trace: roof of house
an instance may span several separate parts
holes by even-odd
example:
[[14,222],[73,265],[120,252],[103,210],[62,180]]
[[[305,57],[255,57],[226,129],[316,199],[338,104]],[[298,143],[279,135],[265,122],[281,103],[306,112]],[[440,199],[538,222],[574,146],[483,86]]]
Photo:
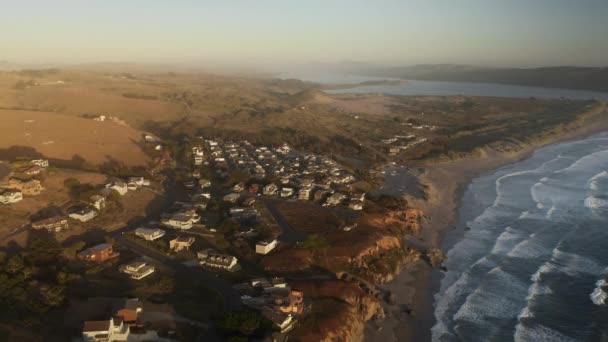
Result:
[[179,236],[172,240],[173,242],[182,243],[187,243],[191,244],[194,243],[195,239],[194,237],[190,236]]
[[112,244],[107,243],[104,243],[93,246],[87,249],[87,251],[100,251],[104,250],[108,248],[112,248]]
[[85,321],[84,323],[83,332],[107,331],[110,329],[110,320],[105,320],[103,321]]

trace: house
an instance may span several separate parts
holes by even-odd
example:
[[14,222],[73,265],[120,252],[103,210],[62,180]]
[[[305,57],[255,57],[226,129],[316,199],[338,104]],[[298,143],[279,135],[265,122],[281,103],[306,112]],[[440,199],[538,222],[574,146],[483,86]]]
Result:
[[348,206],[348,208],[352,210],[359,211],[363,210],[364,205],[364,202],[358,201],[351,201]]
[[121,318],[117,317],[103,321],[85,321],[82,332],[82,339],[86,342],[118,342],[127,341],[130,333],[130,329],[128,325],[124,324],[124,322]]
[[300,189],[300,190],[298,194],[298,199],[301,200],[310,200],[313,189],[312,187],[307,187]]
[[128,264],[119,266],[119,271],[128,275],[133,279],[138,280],[142,279],[150,274],[154,273],[155,269],[154,265],[147,265],[147,263],[143,261],[134,261]]
[[135,231],[135,235],[144,239],[148,241],[153,241],[163,237],[165,235],[165,231],[160,229],[141,228],[137,228]]
[[12,189],[0,189],[0,204],[9,204],[18,202],[22,200],[23,199],[23,195],[21,191]]
[[269,253],[271,251],[277,246],[278,242],[276,239],[272,239],[274,240],[267,240],[261,241],[256,244],[256,253],[265,255]]
[[150,185],[150,181],[140,176],[137,176],[133,177],[129,177],[128,179],[128,183],[132,183],[138,186],[139,187],[144,186],[148,186]]
[[335,206],[339,205],[346,199],[346,195],[345,195],[341,193],[335,193],[327,198],[327,205],[331,206]]
[[256,201],[257,200],[253,197],[248,197],[250,198],[246,198],[243,202],[243,205],[248,206],[253,206]]
[[274,183],[273,183],[266,185],[263,189],[263,193],[264,195],[271,196],[276,195],[278,188]]
[[273,308],[278,311],[289,314],[301,314],[303,311],[304,303],[303,299],[304,297],[303,292],[294,290],[290,290],[285,296],[283,293],[274,293],[272,296]]
[[114,252],[112,244],[107,243],[104,243],[91,247],[82,251],[77,254],[77,257],[79,260],[95,262],[99,263],[119,256],[120,255],[118,252]]
[[44,169],[41,167],[37,165],[33,165],[23,170],[22,173],[23,173],[29,176],[32,176],[40,174]]
[[100,211],[105,208],[106,203],[104,197],[100,195],[92,195],[89,199],[89,204],[95,208],[99,211]]
[[210,249],[205,250],[197,252],[197,256],[199,260],[199,264],[202,266],[216,269],[220,269],[229,271],[233,271],[237,270],[238,266],[238,259],[234,256],[222,254],[216,252]]
[[128,191],[128,187],[127,183],[123,182],[122,180],[116,179],[110,183],[106,184],[106,188],[114,190],[120,194],[118,195],[124,196]]
[[189,248],[193,245],[195,241],[195,237],[191,236],[179,236],[174,239],[170,241],[169,246],[170,244],[170,249],[175,250],[173,251],[178,252],[185,249],[185,250],[189,250]]
[[87,206],[78,206],[71,209],[68,214],[69,218],[80,221],[81,222],[87,222],[91,220],[97,216],[99,212],[95,209],[91,207]]
[[359,201],[364,202],[366,198],[366,193],[362,192],[355,192],[350,195],[351,202],[352,201]]
[[48,168],[49,166],[49,161],[45,159],[39,159],[35,160],[31,160],[30,162],[34,165],[36,165],[43,168]]
[[292,315],[276,311],[268,308],[264,308],[261,312],[264,317],[272,322],[279,329],[281,333],[285,333],[290,331],[295,326],[295,321]]
[[161,223],[166,226],[171,228],[184,230],[187,229],[191,229],[193,224],[193,218],[189,215],[182,213],[172,215],[169,219],[162,220]]
[[39,180],[28,178],[12,177],[9,179],[8,186],[9,188],[14,189],[21,191],[23,196],[30,196],[39,195],[43,189],[43,188]]
[[115,308],[114,312],[114,317],[118,317],[123,319],[124,324],[131,326],[136,326],[140,325],[139,321],[139,317],[143,310],[143,306],[141,301],[137,298],[133,298],[131,299],[126,299],[124,303],[120,306]]
[[44,229],[50,232],[58,232],[65,229],[69,228],[68,219],[64,216],[57,216],[49,218],[33,222],[31,225],[33,229],[40,230]]
[[249,187],[248,192],[251,194],[255,194],[259,193],[260,189],[260,185],[256,183],[254,184],[253,184]]
[[286,198],[293,196],[294,192],[294,189],[289,187],[283,187],[281,190],[280,195],[281,197]]
[[200,179],[198,182],[201,189],[212,186],[210,180],[206,179]]
[[232,193],[223,197],[223,201],[231,203],[235,203],[239,200],[240,196],[240,195],[236,193]]
[[245,184],[242,182],[240,182],[233,186],[232,190],[237,193],[243,192],[245,188]]
[[229,212],[231,216],[242,220],[255,218],[259,215],[257,209],[250,207],[233,207],[235,208],[231,208]]

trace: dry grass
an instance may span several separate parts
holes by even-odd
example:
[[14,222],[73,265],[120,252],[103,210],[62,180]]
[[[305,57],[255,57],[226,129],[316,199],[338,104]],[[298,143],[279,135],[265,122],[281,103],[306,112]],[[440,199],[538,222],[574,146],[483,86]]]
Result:
[[30,146],[48,158],[68,160],[72,159],[74,155],[79,155],[88,162],[95,164],[101,164],[111,159],[119,161],[127,165],[145,165],[147,160],[146,156],[136,143],[142,139],[142,132],[134,129],[109,122],[102,122],[54,113],[46,112],[11,110],[0,110],[0,117],[2,121],[0,132],[0,146],[7,148],[13,146]]

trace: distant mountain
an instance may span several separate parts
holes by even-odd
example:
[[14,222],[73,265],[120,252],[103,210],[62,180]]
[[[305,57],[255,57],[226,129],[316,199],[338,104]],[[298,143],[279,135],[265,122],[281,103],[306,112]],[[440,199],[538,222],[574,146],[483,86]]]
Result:
[[384,67],[350,68],[350,72],[365,76],[388,77],[421,80],[450,81],[511,84],[520,85],[559,88],[582,89],[600,91],[608,91],[608,67],[572,67],[566,66],[560,67],[524,68],[487,68],[463,65],[439,64],[437,65],[420,65],[405,67]]

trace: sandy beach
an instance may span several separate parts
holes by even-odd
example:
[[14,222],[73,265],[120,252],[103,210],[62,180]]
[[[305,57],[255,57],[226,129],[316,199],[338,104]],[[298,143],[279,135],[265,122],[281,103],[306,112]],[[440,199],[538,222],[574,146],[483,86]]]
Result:
[[[608,113],[604,102],[598,111],[603,111],[604,117],[587,123],[560,136],[540,143],[528,146],[515,152],[502,152],[485,150],[478,156],[426,166],[426,170],[419,178],[420,182],[428,186],[428,201],[412,198],[408,200],[411,206],[422,209],[429,218],[423,225],[421,237],[429,247],[440,247],[447,232],[455,228],[458,221],[458,213],[463,194],[471,180],[484,173],[527,158],[537,149],[551,144],[584,138],[597,133],[608,130],[608,120],[604,119]],[[394,294],[396,300],[394,305],[385,304],[386,317],[383,321],[367,324],[365,341],[429,341],[431,337],[430,329],[434,323],[433,297],[441,279],[441,271],[431,268],[422,262],[406,269],[391,282],[381,286]],[[405,309],[411,309],[411,313],[407,313]]]

